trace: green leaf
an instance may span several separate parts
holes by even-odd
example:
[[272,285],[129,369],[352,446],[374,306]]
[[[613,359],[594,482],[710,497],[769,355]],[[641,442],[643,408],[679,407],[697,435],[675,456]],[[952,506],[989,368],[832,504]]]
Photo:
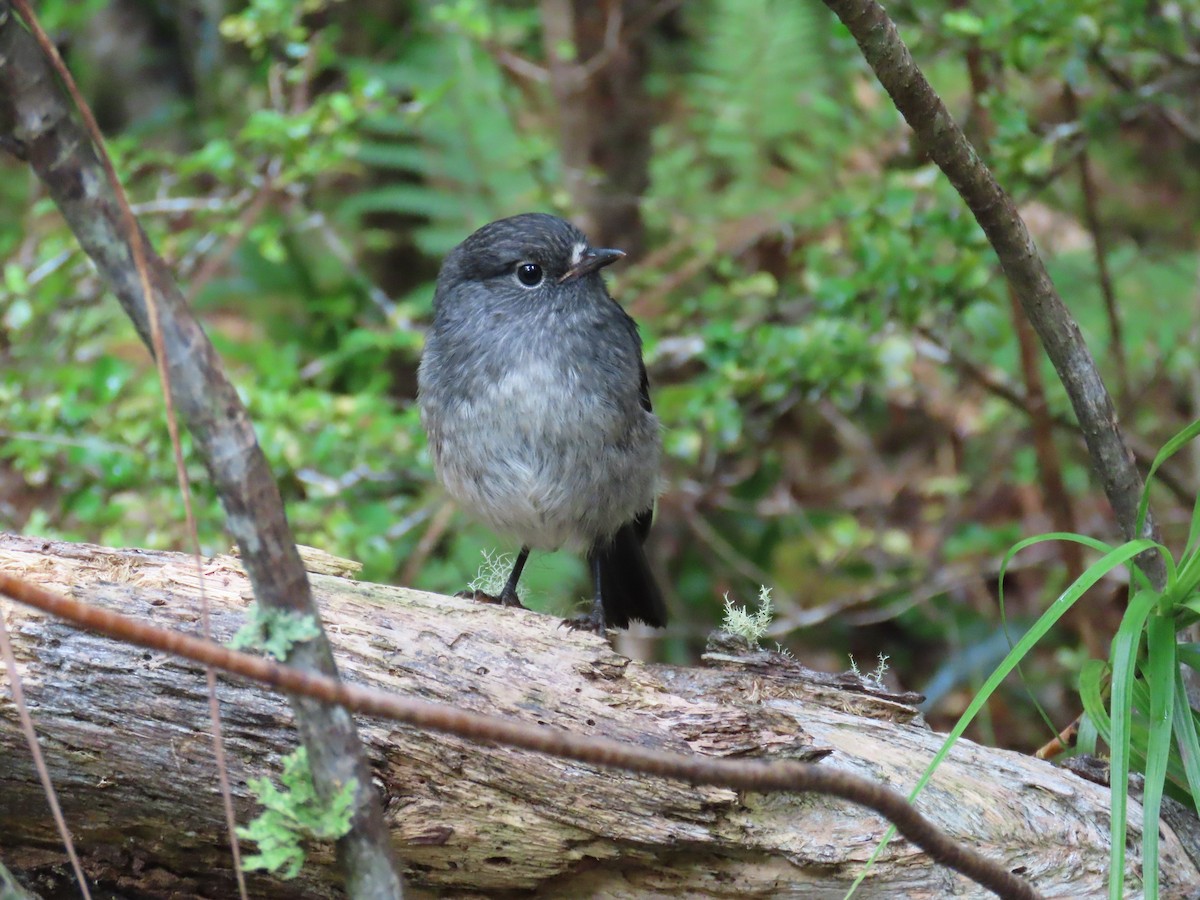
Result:
[[1150,692],[1150,727],[1146,753],[1145,784],[1143,800],[1143,886],[1146,897],[1157,897],[1159,882],[1159,864],[1158,849],[1159,819],[1163,790],[1166,779],[1171,747],[1173,714],[1175,707],[1176,644],[1174,618],[1161,615],[1151,615],[1147,627],[1147,650],[1146,683]]
[[1182,763],[1186,774],[1192,806],[1195,811],[1200,805],[1200,739],[1198,739],[1195,715],[1190,705],[1184,674],[1181,667],[1177,665],[1173,674],[1175,711],[1174,716],[1174,731]]
[[[1079,675],[1080,696],[1090,728],[1095,732],[1107,743],[1111,743],[1111,722],[1104,697],[1104,685],[1111,670],[1107,661],[1091,659],[1084,663]],[[1094,744],[1089,748],[1080,748],[1085,752],[1097,752]]]
[[[1113,673],[1110,699],[1111,735],[1110,745],[1111,757],[1110,791],[1112,802],[1110,822],[1111,853],[1109,887],[1109,900],[1122,900],[1125,872],[1125,845],[1127,826],[1128,779],[1130,768],[1133,682],[1136,676],[1137,652],[1147,620],[1160,598],[1153,590],[1145,589],[1136,594],[1130,603],[1113,642]],[[1151,542],[1139,541],[1130,544]]]
[[[1200,435],[1200,420],[1196,420],[1181,430],[1168,440],[1156,455],[1145,480],[1136,521],[1136,533],[1140,534],[1144,527],[1145,519],[1148,509],[1150,484],[1159,467],[1198,435]],[[1200,528],[1198,521],[1200,514],[1200,498],[1194,508],[1191,530],[1189,534],[1188,548],[1195,541]]]
[[984,22],[980,17],[966,10],[956,10],[944,13],[941,20],[944,28],[949,32],[963,36],[978,37],[984,33]]
[[299,874],[304,861],[303,842],[307,840],[335,840],[345,835],[350,829],[356,784],[353,780],[344,785],[327,803],[321,801],[314,788],[305,749],[300,748],[283,758],[282,788],[277,787],[267,779],[251,779],[247,784],[265,810],[244,827],[238,828],[238,837],[257,843],[259,852],[244,859],[246,870],[266,870],[288,880]]

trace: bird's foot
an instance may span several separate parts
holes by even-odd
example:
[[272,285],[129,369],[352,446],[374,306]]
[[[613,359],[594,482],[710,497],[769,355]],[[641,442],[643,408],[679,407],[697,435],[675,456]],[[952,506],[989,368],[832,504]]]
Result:
[[467,589],[456,593],[455,597],[472,600],[476,602],[496,604],[506,607],[526,608],[521,602],[515,590],[503,590],[498,597],[478,589],[474,590]]
[[573,631],[587,631],[606,638],[607,632],[603,611],[594,610],[588,613],[565,619],[561,622],[560,627],[566,627]]

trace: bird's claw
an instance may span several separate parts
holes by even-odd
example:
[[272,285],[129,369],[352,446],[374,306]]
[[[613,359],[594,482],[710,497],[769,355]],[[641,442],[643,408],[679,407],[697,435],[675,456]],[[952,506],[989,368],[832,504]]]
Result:
[[565,619],[561,622],[559,627],[566,627],[573,631],[585,631],[593,633],[602,638],[606,637],[607,633],[605,622],[602,616],[598,616],[594,613],[589,613]]
[[458,598],[471,600],[475,602],[495,604],[505,607],[525,608],[515,591],[502,591],[499,597],[477,589],[473,590],[468,589],[457,592],[454,596]]

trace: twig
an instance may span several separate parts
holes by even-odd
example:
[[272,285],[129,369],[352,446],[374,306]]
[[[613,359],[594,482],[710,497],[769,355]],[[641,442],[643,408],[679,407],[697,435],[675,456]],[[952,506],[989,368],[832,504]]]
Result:
[[[436,510],[429,525],[406,560],[399,579],[401,584],[413,584],[424,565],[444,535],[452,520],[455,509],[454,504],[446,500]],[[389,539],[395,539],[389,533]]]
[[274,159],[270,163],[254,196],[244,208],[219,250],[206,256],[198,271],[189,280],[188,303],[192,305],[202,289],[211,278],[223,269],[264,209],[272,195],[272,177],[279,167],[279,159]]
[[95,437],[70,438],[58,435],[45,435],[34,432],[18,431],[10,431],[0,427],[0,438],[46,444],[52,446],[73,447],[91,450],[118,453],[132,456],[145,457],[142,449],[114,443]]
[[[1123,329],[1108,261],[1107,239],[1100,218],[1096,196],[1096,192],[1086,140],[1081,145],[1077,160],[1085,223],[1091,235],[1098,282],[1104,300],[1109,327],[1109,345],[1116,365],[1120,406],[1124,410],[1128,410],[1130,386],[1123,337]],[[1064,83],[1063,93],[1068,115],[1077,122],[1081,118],[1077,95],[1069,84]]]
[[606,9],[605,35],[602,48],[586,61],[578,65],[575,77],[585,81],[595,76],[613,60],[622,46],[621,36],[624,8],[624,0],[609,0],[605,3]]
[[[1078,529],[1073,505],[1063,479],[1061,459],[1054,440],[1053,423],[1046,398],[1040,365],[1041,361],[1030,325],[1022,313],[1019,301],[1010,287],[1009,293],[1014,327],[1018,340],[1021,371],[1025,385],[1026,411],[1030,419],[1034,450],[1044,496],[1043,508],[1048,512],[1055,531],[1074,534]],[[1091,656],[1103,656],[1107,643],[1096,633],[1094,613],[1081,604],[1072,608],[1068,617]],[[1082,546],[1073,541],[1058,542],[1058,549],[1065,567],[1067,583],[1075,581],[1084,571]]]
[[[1053,425],[1046,400],[1039,356],[1030,323],[1011,284],[1008,291],[1011,314],[1018,347],[1035,455],[1043,491],[1043,509],[1047,509],[1055,531],[1070,533],[1078,531],[1074,509],[1063,479],[1061,458],[1054,440]],[[991,77],[984,65],[984,54],[978,38],[972,38],[969,44],[967,61],[972,93],[972,109],[979,122],[978,140],[986,155],[993,133],[993,123],[984,96],[994,90]],[[1101,655],[1102,649],[1091,615],[1080,606],[1071,610],[1070,618],[1084,644],[1093,655]],[[1074,581],[1084,570],[1082,548],[1074,542],[1059,542],[1059,551],[1066,569],[1067,581]]]
[[[774,581],[772,575],[756,564],[725,539],[697,509],[693,508],[683,516],[683,520],[696,537],[731,568],[750,582],[763,586],[771,586]],[[780,600],[777,596],[777,601],[785,605],[789,604],[791,600]]]
[[593,77],[605,68],[615,57],[620,48],[627,45],[681,5],[684,0],[662,0],[630,23],[628,27],[622,27],[623,0],[616,0],[610,6],[610,13],[606,23],[605,46],[580,66],[582,78],[587,79]]
[[[778,637],[795,630],[803,630],[835,618],[842,624],[858,627],[890,620],[908,609],[980,577],[982,573],[999,571],[1000,558],[981,561],[975,560],[942,568],[932,577],[924,579],[891,579],[890,583],[877,583],[864,590],[821,605],[783,614],[775,619],[768,630],[769,635]],[[1011,573],[1038,567],[1053,557],[1054,551],[1048,548],[1038,549],[1032,548],[1011,564],[1006,571]],[[873,606],[880,596],[889,593],[902,593],[903,601],[883,608]],[[854,612],[859,607],[868,607],[860,612]]]
[[1080,713],[1052,739],[1041,747],[1035,753],[1036,757],[1045,760],[1050,760],[1074,746],[1076,742],[1084,714]]
[[230,207],[238,204],[224,196],[212,197],[160,197],[149,200],[131,203],[131,208],[136,215],[180,215],[193,212],[228,213]]
[[65,597],[6,573],[0,573],[0,594],[113,639],[170,654],[242,676],[283,692],[341,706],[348,711],[385,718],[479,742],[496,743],[604,767],[743,791],[812,792],[837,797],[874,810],[897,827],[898,831],[936,860],[1006,898],[1035,898],[1040,896],[1028,882],[974,850],[955,841],[926,819],[900,793],[856,775],[814,764],[791,761],[740,761],[700,758],[645,748],[608,738],[579,735],[561,729],[471,712],[446,705],[364,688],[229,649],[220,644],[148,624],[143,621]]
[[[655,25],[660,20],[682,5],[683,0],[663,0],[623,27],[623,0],[618,0],[610,5],[606,25],[604,46],[589,59],[573,67],[570,77],[582,82],[595,76],[611,63],[621,48]],[[481,42],[481,46],[502,66],[520,78],[541,84],[549,83],[551,79],[551,69],[518,54],[495,41],[488,40]]]
[[[17,661],[2,613],[0,616],[0,655],[9,674],[10,690],[26,741],[57,829],[66,851],[82,894],[85,900],[91,900],[91,893],[64,816],[48,769],[46,765],[23,691],[22,679],[17,667]],[[0,895],[7,896],[6,892],[0,890]]]
[[1175,110],[1150,101],[1148,92],[1138,88],[1131,78],[1119,70],[1103,53],[1100,46],[1092,47],[1090,55],[1092,60],[1115,86],[1144,100],[1149,110],[1163,122],[1192,144],[1200,144],[1200,130]]
[[359,281],[363,288],[382,316],[389,320],[389,326],[401,331],[415,330],[416,326],[408,316],[395,318],[397,305],[382,288],[373,282],[324,214],[318,211],[306,218],[298,227],[302,228],[309,227],[316,231],[330,251],[347,272]]
[[[1023,411],[1028,412],[1028,400],[1020,389],[1008,383],[1000,376],[992,374],[983,367],[957,351],[945,345],[928,329],[917,327],[917,331],[937,353],[939,357],[949,361],[964,375],[991,393]],[[1156,481],[1165,486],[1180,503],[1190,507],[1195,501],[1196,489],[1182,481],[1180,477],[1168,464],[1160,467],[1155,474]],[[1156,450],[1133,435],[1130,440],[1137,464],[1143,469],[1148,470],[1156,455]],[[1053,413],[1051,419],[1056,428],[1078,436],[1078,425],[1065,414]]]
[[548,83],[550,79],[549,69],[526,58],[493,41],[484,41],[481,45],[485,51],[492,55],[496,62],[520,78],[542,84]]

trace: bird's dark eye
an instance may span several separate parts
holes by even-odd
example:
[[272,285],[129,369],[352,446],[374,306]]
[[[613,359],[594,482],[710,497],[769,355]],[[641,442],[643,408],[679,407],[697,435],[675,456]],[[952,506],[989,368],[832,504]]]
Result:
[[533,288],[538,286],[543,281],[544,275],[542,267],[536,263],[524,262],[518,265],[516,269],[516,276],[520,284],[528,288]]

